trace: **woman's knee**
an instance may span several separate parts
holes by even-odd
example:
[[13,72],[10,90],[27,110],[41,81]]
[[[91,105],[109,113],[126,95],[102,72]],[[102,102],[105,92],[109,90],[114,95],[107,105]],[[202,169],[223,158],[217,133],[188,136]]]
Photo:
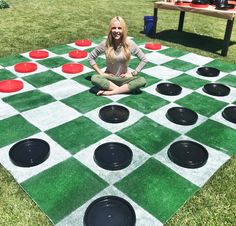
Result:
[[92,76],[91,79],[92,84],[100,88],[104,89],[108,89],[109,87],[109,81],[107,79],[100,75],[96,74]]
[[98,83],[99,81],[100,79],[101,81],[101,76],[97,74],[96,74],[91,77],[91,81],[94,85]]
[[139,82],[141,87],[140,88],[145,86],[147,82],[145,78],[143,77],[139,77]]
[[147,82],[146,82],[145,78],[141,77],[136,78],[138,79],[132,80],[129,84],[129,88],[131,91],[141,88],[145,86]]

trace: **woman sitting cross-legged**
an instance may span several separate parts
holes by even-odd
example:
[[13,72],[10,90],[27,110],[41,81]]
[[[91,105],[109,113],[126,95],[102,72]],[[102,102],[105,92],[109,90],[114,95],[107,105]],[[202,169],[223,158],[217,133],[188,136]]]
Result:
[[[109,27],[109,31],[107,39],[99,44],[89,55],[88,60],[93,69],[98,73],[92,76],[91,80],[94,85],[100,89],[97,93],[97,95],[112,95],[116,94],[127,93],[138,90],[140,88],[145,86],[146,80],[142,77],[137,76],[146,63],[147,61],[145,55],[137,45],[131,40],[127,38],[127,29],[126,25],[124,21],[121,17],[117,16],[111,20]],[[128,63],[132,54],[138,57],[140,61],[139,64],[135,70],[131,72],[128,71]],[[105,53],[106,59],[106,68],[105,73],[100,69],[96,63],[96,59],[99,55]]]

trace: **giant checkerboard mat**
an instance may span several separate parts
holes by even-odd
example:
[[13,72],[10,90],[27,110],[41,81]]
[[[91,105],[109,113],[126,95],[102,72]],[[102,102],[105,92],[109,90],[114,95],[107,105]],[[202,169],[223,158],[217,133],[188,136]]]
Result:
[[[80,49],[89,52],[104,38],[92,40],[92,45],[88,47],[79,47],[74,43],[48,48],[49,56],[45,59],[35,59],[29,57],[29,52],[0,59],[0,80],[13,79],[23,81],[25,87],[18,92],[8,93],[0,93],[0,162],[13,176],[20,185],[56,225],[83,225],[83,217],[86,209],[91,202],[102,196],[111,195],[122,197],[130,203],[135,210],[137,226],[147,225],[151,226],[162,225],[199,189],[206,183],[209,179],[236,151],[236,124],[228,121],[222,117],[222,112],[225,108],[236,104],[236,65],[173,48],[162,46],[159,51],[146,50],[144,41],[133,39],[142,49],[146,55],[148,62],[140,74],[147,80],[147,84],[140,94],[127,94],[112,96],[97,96],[91,91],[92,85],[90,79],[94,73],[86,58],[80,59],[71,58],[68,54],[71,50]],[[46,161],[39,165],[27,168],[14,165],[9,158],[9,150],[16,142],[29,138],[39,138],[48,142],[50,146],[50,156]],[[171,144],[179,140],[191,140],[203,145],[209,153],[208,161],[204,166],[194,169],[185,168],[177,165],[168,158],[167,151]],[[96,164],[93,159],[94,150],[100,145],[107,142],[120,142],[130,147],[133,153],[133,160],[129,166],[121,170],[111,171],[103,169]],[[192,109],[198,114],[198,121],[192,126],[177,125],[168,120],[165,115],[168,109],[176,106],[180,106]],[[99,117],[99,111],[103,106],[117,104],[126,107],[130,113],[128,120],[122,123],[113,124],[102,121]],[[222,97],[211,96],[202,91],[203,86],[210,82],[219,82],[230,87],[230,95]],[[183,88],[181,94],[174,96],[162,95],[156,91],[157,84],[168,81],[179,85]],[[29,73],[17,73],[14,69],[14,64],[30,61],[36,63],[38,67],[36,71]],[[73,74],[67,74],[62,71],[62,65],[70,62],[78,62],[84,65],[84,69],[81,73]],[[196,73],[197,67],[206,66],[218,68],[221,73],[216,77],[204,77]],[[100,56],[96,62],[101,68],[105,68],[105,56]],[[131,70],[135,69],[139,61],[133,56],[129,65]]]

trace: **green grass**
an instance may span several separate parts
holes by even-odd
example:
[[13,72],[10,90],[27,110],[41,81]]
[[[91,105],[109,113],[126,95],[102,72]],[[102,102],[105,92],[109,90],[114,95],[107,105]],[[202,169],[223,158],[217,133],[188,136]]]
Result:
[[[73,42],[78,39],[83,38],[92,39],[106,35],[108,22],[116,15],[120,15],[125,18],[129,29],[129,35],[141,39],[148,41],[154,41],[142,34],[143,28],[143,16],[153,14],[153,1],[143,0],[136,1],[130,0],[121,1],[109,0],[91,1],[75,0],[7,0],[11,8],[0,10],[0,57],[13,55],[36,49],[52,47]],[[187,13],[185,17],[184,32],[180,33],[174,31],[177,29],[179,13],[173,11],[159,10],[159,19],[157,27],[157,41],[162,44],[180,49],[223,60],[232,63],[236,63],[236,33],[232,32],[231,43],[227,57],[220,56],[220,49],[224,35],[226,20]],[[236,219],[236,178],[235,174],[236,164],[236,155],[226,165],[221,168],[203,188],[186,203],[166,225],[170,226],[175,225],[235,225]],[[51,223],[15,181],[12,177],[4,168],[0,166],[0,179],[1,183],[0,190],[0,225],[13,226],[51,225]]]

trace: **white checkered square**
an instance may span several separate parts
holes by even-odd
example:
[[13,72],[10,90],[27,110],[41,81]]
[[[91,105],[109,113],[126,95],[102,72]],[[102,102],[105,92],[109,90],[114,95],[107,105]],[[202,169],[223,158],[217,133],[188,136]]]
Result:
[[12,144],[0,149],[0,163],[11,173],[18,183],[20,183],[41,172],[63,161],[71,156],[72,155],[60,146],[53,140],[45,134],[43,133],[39,133],[25,139],[36,138],[41,139],[47,142],[50,146],[50,154],[47,160],[40,164],[36,166],[30,167],[21,167],[14,165],[11,161],[9,157],[9,152],[10,148],[15,144]]
[[153,67],[145,69],[142,70],[143,73],[147,74],[160,79],[164,79],[167,80],[178,76],[184,72],[179,71],[169,68],[162,66],[156,66],[154,67]]
[[169,109],[173,107],[182,107],[174,103],[170,103],[170,104],[164,106],[156,111],[149,113],[150,114],[146,115],[154,121],[162,125],[179,133],[184,134],[194,128],[198,126],[202,123],[207,120],[207,117],[198,114],[198,118],[195,124],[193,125],[181,125],[174,123],[167,119],[166,115],[168,110]]
[[[117,105],[123,106],[129,110],[129,115],[128,119],[124,122],[120,123],[109,123],[102,120],[99,116],[99,112],[102,107],[97,108],[85,114],[85,116],[92,120],[101,126],[110,131],[113,133],[117,132],[123,129],[124,128],[129,126],[133,124],[139,120],[140,118],[144,116],[144,114],[134,109],[128,107],[124,105],[119,104]],[[115,104],[113,103],[110,104],[105,106],[113,105]]]
[[153,85],[147,87],[143,89],[143,90],[156,96],[158,96],[162,98],[171,102],[173,102],[184,97],[185,96],[193,92],[192,90],[184,87],[181,87],[182,89],[181,93],[178,95],[171,96],[162,94],[156,91],[156,88],[158,84],[165,83],[165,82],[169,83],[169,81],[165,81],[163,80]]
[[[140,149],[121,138],[114,134],[110,135],[110,136],[103,139],[83,150],[77,153],[77,154],[73,156],[102,178],[110,184],[113,184],[120,180],[145,162],[150,156],[146,153],[144,152]],[[103,144],[108,142],[116,142],[121,143],[128,146],[132,151],[133,155],[132,161],[130,165],[123,169],[113,171],[104,169],[97,165],[94,160],[94,153],[96,148]]]
[[88,87],[82,85],[73,80],[67,79],[68,80],[63,80],[53,84],[40,88],[41,91],[44,92],[48,93],[54,97],[55,99],[60,100],[77,94],[86,90],[88,90]]
[[[198,143],[205,147],[209,155],[206,164],[199,168],[190,169],[179,166],[171,161],[168,156],[168,150],[171,144],[166,147],[161,151],[157,153],[154,157],[167,166],[183,177],[200,187],[202,187],[210,178],[226,161],[230,159],[230,156],[229,156],[222,152],[197,142]],[[196,142],[196,141],[186,136],[181,136],[173,142],[173,143],[177,141],[184,140],[188,140]]]
[[117,196],[122,198],[129,202],[135,210],[136,220],[135,226],[142,226],[146,225],[151,226],[163,226],[163,224],[149,213],[141,207],[126,195],[122,192],[113,186],[108,187],[97,194],[95,196],[80,207],[74,211],[69,215],[59,222],[56,226],[84,226],[83,221],[84,215],[86,210],[91,203],[97,199],[101,197],[108,196]]
[[18,77],[22,77],[35,74],[38,73],[40,73],[48,70],[48,68],[36,62],[32,62],[35,63],[37,66],[37,70],[36,70],[32,72],[24,73],[16,72],[15,69],[15,65],[6,67],[7,71],[8,70],[14,74]]
[[23,112],[22,115],[25,118],[31,123],[37,127],[42,131],[45,131],[52,128],[60,125],[76,118],[82,115],[74,109],[58,101],[27,111]]

